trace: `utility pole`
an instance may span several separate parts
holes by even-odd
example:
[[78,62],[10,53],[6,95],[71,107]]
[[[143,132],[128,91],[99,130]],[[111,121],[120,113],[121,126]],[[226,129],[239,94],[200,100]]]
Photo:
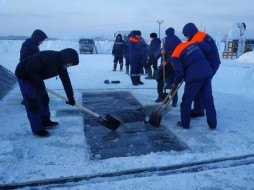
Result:
[[160,29],[161,25],[163,22],[163,20],[157,20],[157,22],[159,25],[159,39],[160,37]]

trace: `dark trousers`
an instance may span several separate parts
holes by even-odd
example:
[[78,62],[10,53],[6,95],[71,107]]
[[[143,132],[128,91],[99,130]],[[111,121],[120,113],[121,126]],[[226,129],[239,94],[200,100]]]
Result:
[[114,56],[114,59],[113,61],[116,65],[119,61],[120,64],[123,64],[123,56]]
[[29,120],[31,128],[33,132],[37,132],[41,130],[42,129],[43,121],[43,120],[47,119],[46,120],[50,118],[49,103],[49,98],[47,93],[45,90],[39,91],[35,88],[31,82],[24,80],[18,79],[18,81],[20,88],[24,101],[25,109],[26,107],[27,116]]
[[210,128],[216,128],[217,124],[216,110],[215,109],[212,93],[211,80],[212,79],[210,79],[198,82],[188,83],[185,84],[184,93],[182,98],[181,109],[181,118],[182,124],[184,128],[189,128],[190,122],[191,105],[197,94],[201,94],[203,102],[202,103],[206,112],[207,122]]
[[142,67],[142,61],[137,61],[135,62],[131,62],[130,65],[131,63],[130,76],[133,84],[140,82],[141,71]]
[[147,61],[146,65],[146,69],[148,70],[152,70],[151,69],[152,66],[154,70],[158,70],[158,60],[156,59],[151,58]]
[[125,57],[125,65],[128,66],[129,66],[129,58],[127,57]]
[[[164,85],[163,78],[159,78],[161,79],[157,80],[157,88],[158,96],[161,97],[161,95],[164,91]],[[169,77],[168,76],[165,80],[166,84],[165,89],[171,89],[171,85],[173,84],[173,80]],[[176,106],[178,99],[178,94],[177,91],[172,100],[172,104],[175,104]],[[167,93],[169,93],[168,91]]]

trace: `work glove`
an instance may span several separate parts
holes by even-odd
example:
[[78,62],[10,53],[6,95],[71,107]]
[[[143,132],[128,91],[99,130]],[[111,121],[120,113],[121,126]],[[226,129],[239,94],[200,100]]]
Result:
[[75,105],[75,101],[74,98],[68,98],[68,101],[66,101],[66,105],[67,104],[74,106]]
[[175,91],[176,90],[178,86],[174,83],[171,85],[170,93],[171,97]]

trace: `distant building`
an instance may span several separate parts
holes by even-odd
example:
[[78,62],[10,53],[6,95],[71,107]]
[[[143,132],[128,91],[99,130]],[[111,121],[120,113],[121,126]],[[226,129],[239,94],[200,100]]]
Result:
[[[223,58],[236,58],[240,56],[238,51],[239,39],[233,39],[229,41],[228,41],[225,47],[225,49],[223,53]],[[247,52],[252,51],[254,50],[254,39],[245,39],[244,42],[243,47],[243,51],[244,49],[243,53]]]

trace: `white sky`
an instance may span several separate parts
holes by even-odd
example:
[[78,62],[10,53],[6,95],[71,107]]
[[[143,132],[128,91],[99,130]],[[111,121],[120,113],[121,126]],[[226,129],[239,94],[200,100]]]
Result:
[[97,36],[103,36],[108,38],[112,38],[114,32],[121,30],[129,30],[138,29],[142,31],[144,38],[149,38],[150,32],[158,32],[159,28],[157,21],[159,18],[164,20],[161,26],[161,35],[164,35],[164,31],[169,27],[174,27],[180,37],[183,37],[181,32],[184,25],[188,22],[194,22],[200,29],[205,30],[214,37],[220,32],[223,36],[227,34],[234,22],[246,22],[248,34],[254,34],[254,26],[253,22],[254,14],[252,0],[243,0],[239,1],[233,0],[224,0],[220,1],[208,0],[194,0],[190,1],[180,0],[176,1],[168,0],[159,0],[155,1],[149,0],[126,0],[128,1],[114,0],[107,1],[103,0],[77,0],[73,1],[65,0],[45,0],[41,1],[35,0],[0,0],[0,24],[1,28],[0,35],[31,35],[33,30],[39,28],[45,31],[50,37],[71,38],[78,38],[82,36],[92,37]]

